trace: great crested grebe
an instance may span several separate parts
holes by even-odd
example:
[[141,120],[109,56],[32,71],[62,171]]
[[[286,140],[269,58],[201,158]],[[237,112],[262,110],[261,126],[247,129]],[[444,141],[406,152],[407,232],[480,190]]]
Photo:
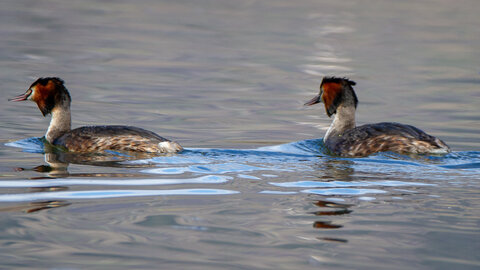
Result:
[[385,152],[389,151],[402,154],[445,154],[450,152],[450,148],[441,140],[428,134],[413,126],[390,122],[385,122],[373,124],[368,124],[356,127],[355,120],[355,113],[358,101],[357,97],[353,89],[355,82],[344,78],[324,77],[320,85],[320,93],[305,104],[309,106],[322,102],[324,103],[327,115],[330,117],[334,115],[333,121],[323,139],[326,147],[334,155],[346,157],[360,157],[369,155],[378,152]]
[[150,131],[131,126],[89,126],[71,129],[71,113],[70,109],[71,97],[64,85],[64,81],[59,78],[54,77],[38,78],[29,88],[25,93],[9,100],[11,101],[19,101],[30,100],[35,102],[44,116],[51,114],[51,121],[45,136],[46,141],[53,145],[62,147],[71,152],[97,152],[105,150],[137,152],[166,153],[172,153],[181,151],[184,149],[177,143],[164,138]]

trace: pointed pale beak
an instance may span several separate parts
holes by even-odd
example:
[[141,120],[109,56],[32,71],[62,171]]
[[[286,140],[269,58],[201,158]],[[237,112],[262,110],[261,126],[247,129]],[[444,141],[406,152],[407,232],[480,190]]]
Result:
[[321,96],[319,95],[317,95],[309,101],[304,104],[304,106],[310,106],[321,102]]
[[28,99],[32,93],[32,90],[30,89],[28,90],[23,94],[7,100],[11,101],[24,101]]

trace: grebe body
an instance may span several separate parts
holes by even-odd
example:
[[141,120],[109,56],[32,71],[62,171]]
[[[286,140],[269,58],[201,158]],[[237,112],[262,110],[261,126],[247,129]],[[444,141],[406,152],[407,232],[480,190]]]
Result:
[[326,147],[334,155],[346,157],[361,157],[380,152],[393,152],[401,154],[445,154],[450,152],[450,148],[441,140],[424,132],[416,127],[392,122],[385,122],[373,124],[368,124],[356,127],[355,120],[355,113],[358,102],[358,99],[353,89],[355,82],[344,78],[326,77],[322,80],[320,87],[320,93],[304,105],[312,105],[323,102],[325,106],[326,112],[329,117],[334,116],[333,122],[327,131],[323,139]]
[[171,141],[160,136],[153,132],[136,127],[128,126],[90,126],[71,129],[71,114],[70,109],[71,97],[62,80],[54,77],[40,78],[33,83],[25,93],[9,100],[14,101],[19,101],[30,100],[35,102],[44,116],[51,114],[52,117],[45,138],[50,144],[61,147],[71,152],[98,152],[106,150],[119,151],[160,153],[172,153],[184,150],[178,143]]

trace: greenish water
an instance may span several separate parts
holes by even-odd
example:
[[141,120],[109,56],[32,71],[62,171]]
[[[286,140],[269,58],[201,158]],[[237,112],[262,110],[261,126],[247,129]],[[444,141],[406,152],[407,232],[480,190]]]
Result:
[[[0,5],[0,88],[4,98],[0,99],[0,269],[476,269],[480,266],[479,245],[480,115],[480,34],[478,16],[480,5],[475,1],[338,1],[200,1],[85,1],[74,3],[59,1],[3,1]],[[44,118],[33,103],[10,103],[6,99],[22,93],[39,76],[63,77],[72,96],[73,126],[112,124],[136,125],[180,142],[187,150],[179,155],[136,157],[113,153],[87,159],[81,156],[44,154],[41,140],[50,118]],[[301,105],[315,94],[323,75],[346,76],[357,82],[356,91],[360,101],[357,116],[358,123],[393,121],[414,125],[446,141],[454,152],[444,157],[410,157],[384,153],[365,158],[348,159],[326,156],[321,139],[330,122],[320,106],[307,108]]]

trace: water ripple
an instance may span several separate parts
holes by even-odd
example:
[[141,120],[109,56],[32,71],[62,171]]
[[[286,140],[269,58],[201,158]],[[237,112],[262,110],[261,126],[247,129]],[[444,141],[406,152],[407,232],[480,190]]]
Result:
[[371,181],[373,182],[365,181],[350,181],[352,182],[338,181],[325,182],[315,181],[298,181],[294,182],[288,182],[278,183],[270,182],[269,184],[276,186],[283,187],[323,187],[353,187],[376,186],[395,187],[404,186],[434,186],[434,184],[419,183],[398,181]]
[[21,139],[21,140],[5,143],[6,146],[13,147],[22,148],[24,152],[39,153],[44,153],[44,145],[40,137],[30,137],[32,138]]
[[292,171],[287,169],[261,167],[238,163],[224,163],[222,164],[215,164],[197,165],[193,165],[185,167],[175,167],[159,168],[143,170],[140,172],[155,174],[182,174],[186,172],[206,174],[222,174],[236,172],[260,171],[263,170],[275,170]]
[[238,191],[219,189],[173,189],[169,190],[106,190],[84,191],[71,191],[49,192],[43,192],[19,194],[6,194],[0,195],[0,202],[15,202],[26,201],[49,200],[72,199],[98,199],[126,197],[155,196],[187,195],[225,195],[238,194]]
[[[322,139],[313,139],[253,149],[234,149],[190,148],[179,154],[158,156],[139,159],[132,158],[120,161],[114,166],[150,166],[139,172],[154,175],[176,175],[165,179],[103,179],[67,178],[43,179],[32,181],[0,181],[0,188],[39,188],[59,186],[137,186],[205,184],[221,184],[229,181],[249,179],[260,182],[269,177],[268,185],[280,188],[298,188],[304,190],[284,191],[261,189],[254,191],[263,194],[291,195],[299,192],[320,195],[351,196],[386,193],[385,187],[402,187],[435,186],[436,184],[424,183],[422,179],[451,181],[450,177],[442,177],[441,171],[456,170],[456,181],[468,181],[472,175],[477,173],[480,166],[480,151],[455,152],[444,156],[424,156],[416,157],[387,153],[381,153],[363,158],[347,158],[333,157],[326,154]],[[106,198],[130,196],[185,195],[214,195],[237,191],[226,191],[215,189],[183,190],[173,189],[159,191],[153,190],[99,191],[59,192],[0,195],[0,201],[78,198]],[[28,152],[43,152],[43,144],[41,138],[30,138],[8,143],[8,146],[19,147]],[[378,172],[386,180],[376,181],[363,180],[352,181],[352,175],[363,176]],[[289,179],[297,181],[285,181],[285,177],[290,177],[301,172],[301,177],[312,177],[311,172],[321,172],[313,182],[306,179]],[[278,177],[279,171],[282,178],[273,178]],[[366,200],[372,197],[361,197]],[[198,176],[191,178],[191,174]],[[370,189],[365,187],[379,187]]]
[[309,189],[303,190],[300,192],[307,193],[308,193],[320,195],[355,195],[374,194],[378,194],[387,193],[387,191],[376,189],[358,189],[336,188],[330,188],[328,189]]
[[113,180],[95,179],[80,179],[74,178],[38,180],[32,181],[7,181],[9,180],[0,181],[0,187],[5,188],[37,187],[66,186],[86,185],[117,186],[138,186],[161,185],[188,184],[215,184],[224,183],[232,179],[232,177],[212,175],[203,176],[195,178],[173,179],[117,179]]

